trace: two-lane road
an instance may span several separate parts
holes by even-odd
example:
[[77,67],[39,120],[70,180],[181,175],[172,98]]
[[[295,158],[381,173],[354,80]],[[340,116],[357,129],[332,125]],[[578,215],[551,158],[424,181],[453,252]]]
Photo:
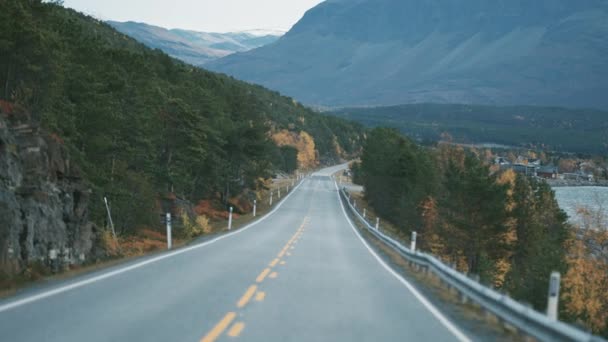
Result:
[[0,302],[0,341],[238,341],[466,341],[467,337],[387,266],[371,251],[346,218],[333,181],[327,176],[336,169],[328,169],[307,178],[275,211],[250,227],[223,238],[96,273],[47,288],[27,291],[19,296]]

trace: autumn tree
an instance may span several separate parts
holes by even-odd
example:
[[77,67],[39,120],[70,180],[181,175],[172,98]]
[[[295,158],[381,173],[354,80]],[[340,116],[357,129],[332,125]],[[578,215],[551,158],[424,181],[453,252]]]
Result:
[[563,279],[562,297],[565,302],[566,315],[571,319],[590,328],[593,332],[608,335],[608,285],[608,255],[604,252],[608,242],[608,226],[605,221],[603,212],[584,209],[579,211],[583,218],[582,222],[571,234],[566,244],[567,250],[566,262],[568,266],[568,270]]
[[564,264],[565,256],[563,246],[568,236],[567,216],[559,207],[550,186],[544,182],[518,174],[512,187],[513,208],[510,215],[514,221],[515,235],[515,242],[512,246],[512,254],[510,271],[507,275],[505,287],[513,297],[529,302],[538,310],[544,309],[546,302],[546,295],[548,280],[552,271],[565,272]]

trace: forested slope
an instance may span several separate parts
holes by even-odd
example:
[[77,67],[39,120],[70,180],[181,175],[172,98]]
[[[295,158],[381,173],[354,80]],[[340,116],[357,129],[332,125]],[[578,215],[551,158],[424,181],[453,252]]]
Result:
[[[317,114],[280,94],[182,63],[157,50],[152,50],[115,30],[106,24],[54,3],[46,3],[40,0],[0,0],[0,97],[3,115],[12,131],[17,127],[41,127],[43,133],[64,146],[69,155],[70,173],[61,177],[82,177],[89,185],[91,219],[101,225],[105,220],[104,195],[110,199],[114,217],[124,232],[142,225],[159,226],[159,198],[174,198],[195,203],[204,198],[223,202],[247,189],[257,189],[263,179],[280,170],[290,171],[296,168],[294,154],[311,154],[315,157],[299,167],[310,168],[323,161],[333,161],[358,153],[363,130],[359,125]],[[282,147],[274,136],[285,134],[311,137],[299,146],[297,139]],[[10,154],[24,146],[0,142],[0,156]],[[2,179],[2,192],[17,193],[22,185]],[[2,229],[18,229],[2,222]],[[13,233],[1,232],[0,240]]]
[[357,121],[369,126],[390,126],[398,129],[409,136],[421,141],[439,141],[443,133],[449,133],[455,141],[463,143],[494,143],[529,148],[595,154],[605,154],[608,150],[608,112],[590,109],[573,109],[554,107],[520,106],[492,106],[453,104],[410,104],[397,106],[341,109],[332,112],[339,117]]

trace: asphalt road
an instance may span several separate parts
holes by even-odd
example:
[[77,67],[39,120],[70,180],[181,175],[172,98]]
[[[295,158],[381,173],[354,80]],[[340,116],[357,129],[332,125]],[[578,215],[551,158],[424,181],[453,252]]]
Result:
[[27,291],[18,296],[0,302],[0,341],[24,341],[299,341],[467,341],[466,336],[377,257],[358,235],[345,216],[333,181],[327,176],[343,166],[323,170],[304,180],[276,210],[257,223],[228,236],[162,255],[143,259],[44,288]]

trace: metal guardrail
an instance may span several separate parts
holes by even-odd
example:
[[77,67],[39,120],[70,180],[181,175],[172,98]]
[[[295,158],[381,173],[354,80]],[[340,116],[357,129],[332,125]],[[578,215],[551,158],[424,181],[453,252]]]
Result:
[[542,341],[591,341],[595,342],[606,341],[602,338],[591,334],[561,321],[552,320],[545,315],[512,299],[508,296],[500,293],[473,280],[443,263],[435,257],[429,254],[411,250],[394,239],[379,231],[367,221],[351,203],[343,187],[339,191],[341,200],[347,203],[350,209],[364,225],[367,230],[374,236],[410,262],[426,271],[431,272],[440,278],[444,283],[458,291],[463,298],[472,301],[504,322],[532,337]]

